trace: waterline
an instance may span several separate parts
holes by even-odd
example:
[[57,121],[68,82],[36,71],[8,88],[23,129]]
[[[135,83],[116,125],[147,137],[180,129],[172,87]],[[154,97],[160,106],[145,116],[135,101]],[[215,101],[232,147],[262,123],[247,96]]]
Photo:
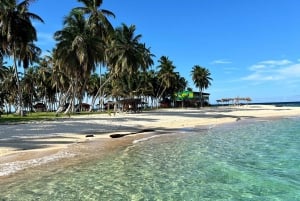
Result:
[[273,200],[300,200],[300,159],[299,155],[300,147],[300,123],[298,118],[258,122],[246,124],[233,124],[234,126],[223,126],[201,131],[193,130],[175,133],[171,135],[162,135],[158,137],[152,137],[121,149],[115,153],[99,160],[87,161],[66,169],[51,169],[51,173],[45,168],[27,173],[31,179],[15,182],[5,186],[1,186],[0,199],[7,200]]

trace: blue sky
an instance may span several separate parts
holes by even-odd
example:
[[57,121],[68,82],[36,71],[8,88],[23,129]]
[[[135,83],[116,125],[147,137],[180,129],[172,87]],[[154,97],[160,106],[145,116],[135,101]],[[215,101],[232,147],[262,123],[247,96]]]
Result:
[[[136,34],[142,34],[142,41],[151,49],[152,53],[156,55],[154,69],[158,65],[157,61],[162,56],[168,56],[173,62],[178,72],[188,80],[189,87],[196,89],[191,78],[190,73],[194,65],[199,65],[210,70],[213,79],[212,84],[206,91],[211,94],[210,100],[213,104],[217,99],[233,97],[251,97],[254,102],[285,101],[300,101],[300,11],[300,0],[187,0],[183,1],[165,0],[154,0],[150,1],[136,0],[103,0],[104,2],[101,8],[109,10],[115,14],[117,18],[110,18],[111,23],[116,27],[122,23],[136,25]],[[67,15],[72,8],[81,5],[77,0],[38,0],[30,5],[30,10],[44,19],[45,24],[35,23],[39,40],[37,44],[43,51],[50,50],[54,47],[53,33],[62,28],[63,17]]]

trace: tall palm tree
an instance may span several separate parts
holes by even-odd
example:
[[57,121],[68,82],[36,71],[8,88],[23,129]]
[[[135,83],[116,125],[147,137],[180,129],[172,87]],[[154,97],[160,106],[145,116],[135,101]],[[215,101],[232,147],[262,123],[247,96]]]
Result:
[[17,62],[22,63],[24,68],[27,68],[30,62],[33,57],[29,56],[27,51],[28,46],[33,46],[32,43],[37,40],[37,35],[36,30],[31,21],[32,19],[37,21],[43,22],[42,18],[35,14],[28,11],[30,3],[34,0],[24,0],[18,4],[16,0],[5,0],[1,2],[0,11],[0,32],[3,43],[2,44],[2,48],[6,50],[7,54],[13,56],[15,73],[18,88],[19,100],[19,110],[21,115],[23,115],[22,110],[22,90],[20,84],[20,80],[18,74]]
[[208,69],[205,68],[198,65],[195,65],[192,69],[191,73],[193,82],[194,82],[195,86],[199,88],[200,98],[201,107],[203,107],[203,90],[208,88],[211,84],[212,79],[213,80],[210,76],[211,76],[211,74]]
[[36,89],[36,85],[37,73],[35,68],[34,67],[30,67],[26,69],[26,74],[25,72],[24,76],[22,80],[23,92],[23,98],[25,94],[28,98],[26,102],[25,100],[24,106],[26,106],[27,105],[30,109],[30,111],[33,111],[33,103],[35,98],[37,98],[37,93],[36,95],[37,90]]
[[114,29],[110,22],[109,23],[108,17],[115,17],[114,13],[108,10],[100,8],[102,5],[103,1],[101,0],[77,0],[85,5],[82,7],[77,7],[72,10],[79,10],[83,12],[84,14],[88,16],[88,24],[91,29],[92,33],[101,39],[103,43],[103,50],[99,56],[97,61],[95,61],[99,67],[99,71],[100,79],[99,81],[100,85],[97,93],[95,97],[92,102],[92,108],[97,97],[97,96],[101,97],[98,99],[101,100],[102,93],[102,89],[103,87],[110,79],[106,80],[106,82],[103,82],[101,72],[101,66],[106,64],[105,51],[107,45],[111,39],[111,35],[113,35],[114,31]]
[[[134,25],[129,26],[122,24],[121,26],[116,28],[115,32],[112,38],[109,40],[105,55],[106,55],[106,61],[108,68],[110,77],[100,86],[98,93],[99,93],[103,86],[114,78],[117,79],[121,79],[128,84],[133,83],[133,78],[136,77],[137,73],[141,71],[145,71],[153,64],[152,55],[149,48],[146,48],[145,44],[141,43],[140,40],[142,36],[140,34],[136,36],[135,31],[136,29]],[[126,94],[132,97],[133,88],[127,89],[131,92]],[[116,81],[114,81],[114,86],[118,86]],[[92,105],[93,105],[95,100],[93,98]],[[117,93],[122,92],[119,90],[115,90],[119,92]]]
[[84,7],[77,7],[72,10],[79,10],[88,15],[88,23],[94,34],[101,37],[101,38],[105,40],[107,36],[111,34],[114,30],[112,25],[111,24],[108,19],[108,17],[115,17],[114,13],[108,10],[99,8],[102,6],[103,1],[101,0],[78,0],[78,2],[84,3]]
[[1,61],[0,70],[0,90],[1,88],[0,93],[0,117],[1,115],[3,105],[4,107],[5,100],[7,96],[6,91],[3,84],[4,80],[8,73],[8,68],[2,64],[4,63],[2,62]]
[[87,96],[90,97],[94,98],[97,94],[98,88],[99,90],[100,80],[100,76],[97,74],[95,73],[91,75],[88,81],[86,86]]
[[152,55],[149,48],[146,48],[145,44],[141,43],[140,40],[142,36],[141,34],[135,35],[136,26],[132,25],[128,27],[124,22],[120,27],[116,28],[115,36],[110,46],[107,50],[109,70],[113,75],[118,75],[125,72],[130,75],[140,70],[144,71],[153,64]]
[[11,107],[12,105],[16,106],[17,104],[17,95],[18,97],[17,90],[18,88],[16,80],[15,71],[13,66],[9,66],[8,65],[7,70],[1,84],[2,85],[1,88],[2,91],[5,95],[5,101],[7,104],[7,110],[10,114],[11,112]]
[[157,68],[160,70],[157,72],[157,76],[159,83],[159,87],[158,94],[155,96],[159,99],[157,100],[161,99],[167,89],[171,87],[171,86],[174,82],[177,76],[175,71],[174,73],[174,71],[176,67],[174,66],[172,61],[166,56],[162,56],[159,60],[158,62],[160,63]]
[[115,91],[122,94],[132,98],[137,95],[139,89],[140,83],[140,73],[145,71],[153,64],[152,55],[149,48],[147,48],[144,44],[140,42],[142,35],[140,34],[136,35],[135,32],[136,29],[134,25],[128,26],[126,24],[122,24],[121,26],[116,28],[115,35],[110,45],[112,45],[107,49],[108,61],[108,65],[109,71],[111,75],[116,77],[121,80],[118,82],[114,81]]
[[[94,35],[87,22],[82,11],[78,10],[72,10],[69,16],[65,18],[63,30],[55,32],[55,38],[58,42],[54,53],[54,58],[56,58],[56,63],[60,68],[60,70],[64,72],[71,77],[75,86],[73,90],[73,99],[72,103],[74,104],[75,92],[77,91],[80,78],[84,81],[82,89],[84,89],[87,81],[91,73],[95,71],[97,62],[99,57],[101,58],[104,50],[103,49],[102,40],[98,36]],[[74,111],[74,107],[72,107],[73,113]]]

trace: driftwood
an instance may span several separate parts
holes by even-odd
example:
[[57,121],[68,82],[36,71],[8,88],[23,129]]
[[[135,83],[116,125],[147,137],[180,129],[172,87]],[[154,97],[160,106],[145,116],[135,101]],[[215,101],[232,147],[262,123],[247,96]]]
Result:
[[112,138],[118,138],[123,137],[129,135],[137,134],[147,132],[152,132],[156,130],[150,129],[144,129],[139,131],[126,134],[113,134],[109,136]]

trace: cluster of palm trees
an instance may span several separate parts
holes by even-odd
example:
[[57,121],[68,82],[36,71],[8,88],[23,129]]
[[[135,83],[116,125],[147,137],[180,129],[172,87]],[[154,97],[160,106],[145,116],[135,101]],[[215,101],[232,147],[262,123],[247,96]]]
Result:
[[[66,103],[69,103],[66,112],[74,112],[76,103],[80,105],[87,96],[91,101],[91,110],[98,99],[101,105],[105,98],[117,99],[128,98],[143,98],[152,103],[158,105],[159,101],[165,98],[173,99],[175,92],[182,91],[188,86],[185,78],[180,76],[171,60],[166,56],[161,56],[156,70],[152,69],[154,56],[146,45],[140,41],[142,36],[135,33],[135,26],[123,24],[115,28],[110,24],[108,17],[116,17],[112,12],[101,8],[102,0],[76,0],[84,6],[73,8],[68,16],[64,18],[62,29],[54,33],[56,44],[52,51],[48,51],[47,55],[41,56],[41,49],[35,45],[37,34],[31,20],[43,21],[41,17],[29,11],[31,0],[24,0],[19,3],[15,0],[2,0],[0,6],[0,108],[4,106],[9,111],[12,105],[22,115],[24,107],[31,110],[35,102],[44,102],[52,110],[62,111]],[[201,92],[210,85],[210,74],[207,69],[196,65],[191,72],[194,82]],[[6,59],[13,60],[13,64],[8,66]],[[24,71],[19,71],[19,67],[23,67]],[[105,73],[101,72],[101,68],[105,68]],[[100,69],[100,73],[96,73],[96,69]]]

